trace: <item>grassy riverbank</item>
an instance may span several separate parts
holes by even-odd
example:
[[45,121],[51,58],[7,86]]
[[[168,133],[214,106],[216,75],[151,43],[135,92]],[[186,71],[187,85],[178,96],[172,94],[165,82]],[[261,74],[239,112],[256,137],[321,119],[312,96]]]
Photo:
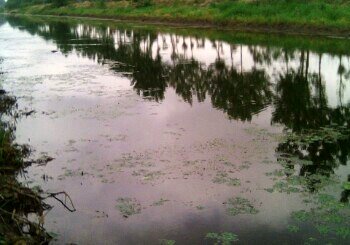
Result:
[[211,40],[218,40],[226,42],[247,45],[262,45],[271,48],[282,48],[290,52],[293,52],[298,49],[303,50],[308,50],[319,54],[324,53],[330,53],[341,56],[346,55],[350,55],[350,51],[348,47],[349,41],[344,38],[327,38],[298,35],[271,35],[266,33],[262,33],[233,31],[224,31],[213,28],[206,29],[200,28],[183,28],[160,25],[145,24],[137,25],[133,23],[117,22],[119,21],[112,22],[108,20],[103,20],[88,18],[84,19],[56,16],[49,16],[48,17],[27,15],[18,17],[14,16],[8,16],[7,19],[11,25],[18,26],[27,26],[28,24],[38,26],[43,26],[48,23],[53,24],[63,23],[75,26],[81,24],[85,24],[97,28],[107,25],[112,29],[126,29],[141,30],[156,33],[174,33],[185,37],[192,36],[200,38],[208,38]]
[[299,0],[272,0],[250,1],[245,0],[229,1],[208,1],[202,2],[201,0],[187,1],[178,1],[142,0],[135,2],[126,1],[94,2],[87,1],[78,3],[72,2],[62,7],[54,7],[54,4],[41,4],[24,6],[10,10],[7,12],[27,14],[81,16],[91,17],[144,20],[148,21],[167,22],[196,25],[215,25],[229,27],[266,28],[279,31],[283,31],[304,32],[302,31],[337,33],[341,32],[346,34],[350,29],[350,0],[338,0],[340,1],[316,0],[305,1]]

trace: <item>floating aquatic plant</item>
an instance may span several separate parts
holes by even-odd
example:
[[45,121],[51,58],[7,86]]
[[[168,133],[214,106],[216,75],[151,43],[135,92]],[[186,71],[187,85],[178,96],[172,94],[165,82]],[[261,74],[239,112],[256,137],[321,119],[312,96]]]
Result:
[[150,206],[160,206],[165,205],[163,204],[169,201],[169,200],[161,198],[160,200],[153,202],[154,203]]
[[350,237],[350,221],[346,218],[350,212],[350,208],[349,204],[345,204],[340,202],[332,196],[327,194],[319,194],[311,201],[314,207],[309,210],[300,210],[292,213],[292,217],[296,222],[309,223],[313,226],[320,235],[326,235],[329,237],[336,236],[341,238],[346,239]]
[[233,233],[229,232],[216,233],[210,232],[212,233],[207,233],[206,237],[207,239],[211,239],[215,241],[215,244],[228,245],[232,244],[232,243],[237,241],[239,240],[237,235]]
[[350,190],[350,182],[344,182],[342,187],[343,187],[344,190]]
[[174,240],[160,239],[159,241],[160,245],[173,245],[177,242]]
[[116,207],[120,212],[123,216],[123,217],[128,218],[129,216],[141,213],[141,206],[139,202],[135,199],[127,198],[120,198],[117,201],[117,203]]
[[224,203],[226,207],[226,211],[231,215],[246,214],[255,214],[259,212],[252,204],[249,200],[241,197],[237,197],[235,198],[231,198],[229,199]]
[[240,180],[237,178],[233,178],[229,177],[227,173],[221,171],[216,174],[212,181],[215,183],[220,184],[225,184],[229,186],[240,186],[241,184]]

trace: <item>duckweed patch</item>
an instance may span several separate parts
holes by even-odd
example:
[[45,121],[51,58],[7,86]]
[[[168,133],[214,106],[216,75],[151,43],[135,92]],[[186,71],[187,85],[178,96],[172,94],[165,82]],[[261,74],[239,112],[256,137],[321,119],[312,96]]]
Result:
[[344,182],[342,186],[344,190],[350,190],[350,182]]
[[152,181],[159,178],[159,177],[163,175],[164,174],[160,171],[152,171],[147,173],[146,173],[143,178],[144,180],[148,181]]
[[301,229],[297,226],[293,225],[290,225],[287,227],[290,232],[295,233],[299,231]]
[[197,211],[198,210],[202,210],[206,208],[205,207],[200,205],[196,206]]
[[[346,164],[343,154],[347,154],[347,150],[341,145],[346,145],[350,137],[349,130],[347,127],[334,125],[326,127],[322,127],[318,129],[311,129],[296,133],[290,133],[285,137],[284,141],[280,143],[277,149],[277,161],[283,168],[265,174],[273,179],[275,182],[272,188],[265,188],[269,192],[276,192],[293,193],[302,192],[306,193],[319,192],[331,185],[339,183],[338,177],[335,175],[333,170],[341,164]],[[344,182],[343,189],[349,186]]]
[[169,200],[161,198],[160,200],[153,202],[154,203],[150,206],[161,206],[165,204],[167,202],[169,202]]
[[326,176],[320,173],[312,174],[305,176],[295,175],[293,170],[287,169],[286,170],[278,171],[274,173],[267,173],[268,176],[273,176],[272,178],[275,182],[272,188],[265,188],[269,192],[277,192],[290,194],[291,193],[300,193],[304,192],[305,193],[316,190],[321,190],[330,185],[338,183],[336,176]]
[[297,145],[301,147],[307,147],[312,144],[315,143],[322,141],[326,143],[334,143],[338,141],[339,140],[343,140],[348,138],[350,133],[350,130],[345,126],[330,125],[326,127],[322,127],[318,129],[313,129],[307,130],[301,133],[292,133],[288,134],[286,138],[286,142],[289,142],[293,144]]
[[[332,125],[327,127],[322,127],[318,129],[311,129],[301,132],[288,134],[284,142],[280,143],[277,150],[278,154],[277,161],[283,168],[266,174],[272,178],[275,182],[272,188],[265,189],[270,192],[276,191],[286,193],[299,193],[303,195],[303,200],[304,204],[308,205],[309,209],[295,211],[290,214],[294,223],[287,226],[287,229],[291,232],[300,232],[299,225],[307,223],[321,236],[323,240],[331,241],[338,238],[347,239],[350,237],[350,221],[346,218],[350,215],[350,210],[347,195],[350,186],[348,181],[341,183],[338,176],[334,174],[334,170],[342,164],[345,165],[348,158],[343,156],[347,153],[347,143],[349,139],[349,129],[345,126]],[[343,190],[340,200],[331,195],[327,194],[328,187],[333,186],[337,186],[339,183]],[[307,245],[313,241],[306,241]]]
[[236,198],[231,198],[227,200],[224,204],[226,207],[226,209],[227,213],[234,216],[234,215],[245,214],[256,214],[259,212],[253,205],[249,200],[241,197],[234,197]]
[[240,170],[244,170],[249,169],[252,164],[252,163],[248,161],[244,161],[238,168]]
[[[89,173],[85,172],[80,168],[79,169],[73,170],[69,169],[65,169],[65,170],[64,174],[58,176],[57,179],[59,180],[63,180],[67,177],[71,177],[91,175]],[[102,176],[97,176],[100,177],[104,177]]]
[[214,244],[228,245],[233,244],[231,243],[236,242],[239,240],[237,235],[233,233],[229,232],[216,233],[210,232],[212,233],[207,233],[206,237],[204,238],[212,240],[216,243]]
[[[327,235],[327,238],[331,239],[333,237],[339,237],[343,239],[347,239],[350,238],[350,222],[347,217],[350,213],[350,205],[341,202],[332,196],[327,194],[319,194],[311,201],[314,207],[309,210],[300,210],[292,213],[291,216],[294,221],[298,223],[303,223],[307,222],[311,224],[319,234],[323,236]],[[293,227],[291,224],[288,228]]]
[[266,188],[265,190],[271,193],[273,192],[286,193],[288,194],[293,193],[297,193],[301,192],[301,188],[300,190],[299,186],[294,186],[289,183],[287,182],[289,181],[279,181],[275,183],[272,188]]
[[141,205],[136,199],[128,198],[119,198],[118,200],[117,198],[117,203],[116,207],[120,212],[123,216],[123,217],[127,218],[130,216],[141,213]]
[[160,245],[172,245],[176,244],[176,241],[174,240],[160,239],[159,242]]
[[223,172],[217,172],[216,176],[212,179],[213,183],[221,184],[225,184],[229,186],[239,186],[241,185],[241,181],[239,179],[235,178],[233,178],[229,177],[227,173]]

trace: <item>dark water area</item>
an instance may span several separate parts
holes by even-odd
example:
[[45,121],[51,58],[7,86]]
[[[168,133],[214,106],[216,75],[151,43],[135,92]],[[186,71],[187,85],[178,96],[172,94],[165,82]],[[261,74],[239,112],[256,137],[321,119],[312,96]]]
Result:
[[54,208],[45,215],[45,229],[55,235],[54,244],[178,244],[228,244],[232,242],[244,244],[350,244],[350,169],[349,165],[350,75],[350,41],[346,39],[270,35],[198,29],[171,28],[109,21],[78,20],[58,18],[0,17],[1,86],[17,98],[18,110],[31,113],[16,122],[16,142],[30,145],[33,150],[32,158],[54,157],[48,164],[34,164],[26,169],[26,174],[17,178],[29,187],[38,187],[49,192],[66,191],[74,202],[75,212],[70,212],[54,200],[49,202]]

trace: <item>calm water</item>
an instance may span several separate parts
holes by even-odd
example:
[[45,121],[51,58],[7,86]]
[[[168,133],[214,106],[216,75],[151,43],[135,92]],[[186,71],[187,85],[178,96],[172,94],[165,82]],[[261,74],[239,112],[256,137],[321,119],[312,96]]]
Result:
[[[45,226],[48,231],[58,234],[55,243],[98,244],[160,244],[162,239],[173,240],[178,244],[212,244],[216,240],[205,238],[208,233],[230,232],[237,235],[241,244],[349,244],[349,192],[344,186],[350,175],[348,160],[350,146],[348,138],[328,144],[314,144],[299,150],[295,149],[287,164],[280,164],[286,154],[291,154],[290,146],[282,143],[288,131],[296,133],[337,124],[347,127],[350,116],[350,59],[349,40],[280,36],[199,30],[173,29],[108,22],[30,18],[0,17],[0,51],[3,88],[18,98],[19,110],[36,112],[17,121],[16,142],[30,144],[34,151],[32,157],[50,156],[55,159],[44,166],[32,165],[21,180],[30,186],[39,186],[46,192],[66,191],[73,200],[77,211],[71,213],[55,200],[48,201],[55,207],[45,216]],[[332,206],[341,205],[341,210],[325,209],[325,213],[314,215],[313,210],[323,210],[325,197],[333,201]],[[120,210],[125,202],[133,205],[136,214],[124,215]],[[307,161],[307,164],[289,165],[293,159]]]

